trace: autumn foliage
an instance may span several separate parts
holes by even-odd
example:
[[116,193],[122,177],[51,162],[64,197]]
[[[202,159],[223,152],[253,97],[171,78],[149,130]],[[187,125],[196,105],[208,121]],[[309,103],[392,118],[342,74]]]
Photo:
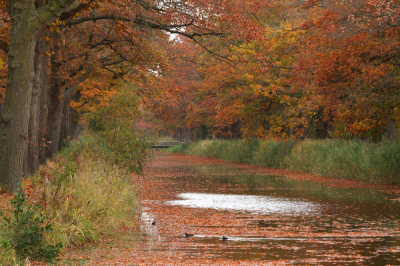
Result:
[[[231,30],[220,38],[211,38],[207,40],[208,53],[184,41],[174,43],[184,56],[170,65],[170,70],[164,78],[170,85],[165,95],[152,101],[154,110],[165,120],[165,128],[175,129],[179,127],[197,128],[202,125],[207,126],[210,134],[219,137],[232,137],[232,126],[240,122],[244,138],[304,138],[308,137],[323,138],[360,138],[374,141],[381,140],[383,136],[392,137],[387,130],[388,123],[398,124],[399,110],[399,70],[398,66],[399,42],[399,21],[397,1],[309,1],[301,2],[289,0],[265,3],[256,9],[242,13],[240,17],[230,17]],[[397,130],[393,139],[398,139]]]

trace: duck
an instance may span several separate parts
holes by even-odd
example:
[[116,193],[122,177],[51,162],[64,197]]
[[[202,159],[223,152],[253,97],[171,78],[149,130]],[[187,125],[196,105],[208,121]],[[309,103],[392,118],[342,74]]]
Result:
[[188,238],[186,237],[195,236],[193,234],[189,234],[185,233],[185,237]]
[[223,236],[222,239],[224,241],[228,239],[226,236]]

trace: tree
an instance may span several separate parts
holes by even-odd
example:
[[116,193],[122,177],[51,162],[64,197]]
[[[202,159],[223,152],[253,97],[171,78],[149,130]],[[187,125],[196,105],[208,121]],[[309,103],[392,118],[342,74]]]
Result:
[[397,1],[298,1],[286,0],[262,5],[259,9],[246,14],[251,14],[251,18],[244,16],[229,19],[238,23],[239,27],[233,26],[228,38],[220,39],[213,43],[209,38],[207,47],[214,52],[215,57],[198,53],[197,58],[199,80],[179,95],[191,94],[185,99],[194,99],[193,103],[188,103],[179,113],[167,112],[165,117],[175,115],[170,121],[186,119],[186,126],[198,127],[200,123],[213,127],[215,134],[223,133],[228,135],[231,126],[240,121],[245,138],[302,138],[354,137],[376,141],[381,140],[386,131],[387,139],[398,140],[399,94],[399,22]]
[[27,149],[29,113],[31,103],[34,74],[34,65],[35,49],[43,30],[66,10],[74,0],[61,0],[53,1],[38,8],[35,7],[35,2],[31,0],[11,0],[8,7],[11,24],[10,43],[8,49],[8,69],[6,94],[2,107],[0,125],[0,185],[2,190],[16,191],[18,182],[20,181],[22,174],[24,155]]
[[[2,16],[8,10],[11,23],[11,29],[9,41],[2,39],[0,47],[4,50],[8,49],[8,68],[6,96],[2,105],[0,127],[0,184],[2,190],[15,191],[22,174],[22,167],[27,146],[28,134],[29,108],[31,104],[34,78],[34,64],[35,48],[44,30],[53,22],[57,20],[56,26],[64,23],[65,27],[71,27],[79,24],[100,21],[109,21],[109,24],[116,24],[137,25],[136,30],[129,33],[142,35],[143,31],[159,30],[184,36],[192,39],[198,43],[202,43],[202,37],[213,35],[222,35],[226,30],[225,20],[242,9],[242,4],[236,1],[222,2],[218,5],[209,0],[195,1],[130,1],[106,2],[62,0],[53,1],[47,4],[30,0],[12,0],[8,3],[2,1]],[[81,77],[85,75],[79,70],[76,74]],[[87,71],[89,67],[80,70]]]

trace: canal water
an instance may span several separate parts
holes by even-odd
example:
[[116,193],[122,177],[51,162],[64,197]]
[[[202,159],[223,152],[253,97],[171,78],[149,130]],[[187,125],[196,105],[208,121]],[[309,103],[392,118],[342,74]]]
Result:
[[[400,213],[399,195],[390,190],[384,190],[376,188],[335,188],[320,182],[287,178],[280,175],[273,175],[262,168],[225,163],[200,163],[180,162],[157,164],[157,160],[163,160],[166,155],[156,155],[153,168],[158,169],[159,173],[154,182],[161,184],[160,193],[164,190],[172,191],[172,196],[166,198],[146,199],[143,204],[150,206],[153,200],[161,208],[170,208],[181,207],[185,210],[198,210],[199,216],[202,211],[219,212],[222,217],[230,217],[246,220],[246,227],[251,228],[246,235],[247,230],[237,231],[227,230],[224,234],[228,239],[224,241],[221,237],[221,224],[215,225],[215,235],[211,224],[192,223],[190,228],[195,232],[201,232],[206,227],[205,233],[198,233],[189,239],[182,235],[162,236],[156,226],[150,226],[149,221],[160,219],[151,207],[145,207],[143,214],[143,230],[154,237],[150,240],[167,243],[153,251],[176,249],[193,257],[199,256],[225,259],[265,261],[283,260],[292,265],[400,265],[400,235],[399,231]],[[179,241],[185,244],[178,246],[170,244],[174,241]],[[188,157],[178,157],[173,160],[184,160]]]

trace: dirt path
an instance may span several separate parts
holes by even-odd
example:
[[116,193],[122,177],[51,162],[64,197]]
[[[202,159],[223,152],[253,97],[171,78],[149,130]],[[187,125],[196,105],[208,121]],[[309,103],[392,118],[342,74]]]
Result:
[[[334,254],[334,243],[322,243],[328,251],[314,250],[303,250],[309,255],[305,258],[293,259],[280,259],[279,254],[273,251],[276,247],[269,245],[240,244],[240,257],[235,257],[238,247],[234,241],[223,241],[221,236],[261,236],[265,238],[295,238],[308,237],[304,242],[312,242],[314,238],[322,237],[321,233],[312,232],[309,228],[294,228],[283,225],[291,223],[290,218],[275,218],[284,226],[257,226],[256,222],[266,220],[265,216],[255,214],[243,216],[243,213],[226,211],[185,207],[165,204],[167,200],[175,200],[178,192],[201,189],[201,184],[188,182],[182,186],[174,182],[174,178],[190,177],[190,171],[189,166],[198,165],[229,165],[229,163],[220,160],[180,155],[172,155],[156,152],[152,166],[146,169],[147,178],[137,178],[142,200],[143,212],[139,235],[126,231],[121,231],[119,237],[113,240],[105,240],[82,252],[72,251],[62,257],[62,265],[218,265],[279,265],[308,264],[318,265],[321,258],[321,265],[331,265],[341,261],[359,256],[359,260],[351,260],[358,265],[362,265],[363,257],[359,252],[350,252],[343,254]],[[275,175],[282,174],[294,179],[305,179],[317,182],[322,182],[325,186],[340,187],[371,187],[385,189],[390,189],[395,192],[399,191],[398,187],[367,185],[359,182],[338,180],[285,171],[232,163],[235,167],[239,167],[243,173],[259,173]],[[384,237],[398,233],[376,230],[346,232],[346,237],[358,237],[361,233],[364,238],[370,234],[371,238],[377,236]],[[233,191],[242,189],[234,187],[225,184],[217,188],[222,191],[227,190]],[[279,245],[280,250],[286,249],[290,252],[296,252],[299,247]],[[334,237],[339,231],[335,231],[329,235],[323,233],[323,237]],[[332,250],[329,256],[323,255],[329,251],[329,244]],[[194,234],[194,237],[185,237],[185,233]],[[275,217],[270,216],[268,222],[274,222]],[[245,258],[247,252],[252,260]],[[316,247],[321,243],[312,243]]]

